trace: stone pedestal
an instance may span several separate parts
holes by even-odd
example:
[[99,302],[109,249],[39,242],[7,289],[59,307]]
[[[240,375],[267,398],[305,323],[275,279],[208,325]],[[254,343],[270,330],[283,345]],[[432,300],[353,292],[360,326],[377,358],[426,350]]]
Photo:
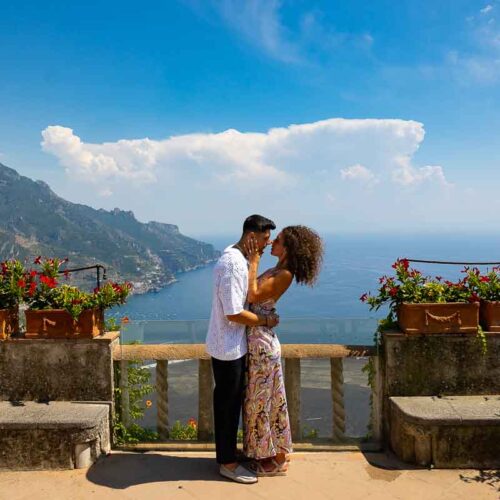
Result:
[[[427,465],[431,463],[440,467],[454,467],[463,466],[467,463],[463,457],[458,456],[458,448],[453,453],[450,443],[472,443],[481,436],[489,432],[485,424],[480,431],[478,420],[470,419],[465,424],[466,414],[461,414],[458,406],[452,411],[449,403],[440,402],[442,397],[457,396],[483,396],[494,397],[500,395],[500,334],[487,332],[487,353],[482,352],[480,340],[473,334],[463,334],[404,335],[396,332],[383,334],[382,366],[384,442],[392,447],[403,460]],[[425,405],[426,421],[418,422],[408,416],[406,410],[425,396],[432,402]],[[444,422],[440,418],[440,412],[445,406],[454,416],[455,420]],[[489,445],[487,436],[482,455],[486,457],[494,444]],[[470,461],[469,466],[481,467],[482,461]],[[493,435],[498,436],[498,421],[493,424]],[[495,403],[500,413],[500,401],[494,398]]]
[[108,404],[98,404],[63,402],[40,403],[28,402],[18,405],[13,405],[9,402],[0,402],[0,469],[25,470],[67,469],[88,467],[103,453],[108,453],[110,449],[110,437],[109,408]]
[[434,465],[439,468],[488,468],[495,469],[500,467],[500,395],[483,396],[415,397],[390,397],[391,428],[390,446],[402,460],[424,466]]
[[92,339],[11,339],[0,342],[0,469],[58,469],[90,466],[100,454],[109,451],[113,410],[113,349],[118,345],[119,332],[111,332]]

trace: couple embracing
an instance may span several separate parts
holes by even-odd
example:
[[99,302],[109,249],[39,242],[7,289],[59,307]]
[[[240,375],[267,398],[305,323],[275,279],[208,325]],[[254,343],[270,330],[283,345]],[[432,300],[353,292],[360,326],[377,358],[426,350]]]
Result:
[[[288,456],[292,451],[291,434],[281,362],[281,350],[279,341],[273,329],[280,322],[274,306],[294,280],[300,284],[312,285],[317,278],[322,260],[322,242],[317,233],[305,226],[288,226],[271,242],[271,233],[276,227],[273,221],[259,215],[252,215],[245,220],[239,242],[225,249],[214,269],[213,297],[211,315],[206,341],[206,348],[211,357],[215,384],[214,393],[214,419],[217,463],[221,475],[240,483],[256,483],[258,476],[286,475],[288,465]],[[258,276],[258,269],[261,255],[268,244],[272,244],[271,254],[278,259],[277,265]],[[245,466],[237,460],[237,434],[242,405],[243,409],[243,447]]]

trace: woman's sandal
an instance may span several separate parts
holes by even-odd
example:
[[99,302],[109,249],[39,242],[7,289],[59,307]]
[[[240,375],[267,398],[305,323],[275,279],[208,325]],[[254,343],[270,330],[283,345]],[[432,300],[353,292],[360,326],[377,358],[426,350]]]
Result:
[[283,476],[287,475],[288,468],[286,462],[280,464],[273,458],[271,461],[273,468],[270,470],[266,470],[262,464],[262,463],[258,461],[254,461],[251,468],[254,473],[259,477],[266,477]]

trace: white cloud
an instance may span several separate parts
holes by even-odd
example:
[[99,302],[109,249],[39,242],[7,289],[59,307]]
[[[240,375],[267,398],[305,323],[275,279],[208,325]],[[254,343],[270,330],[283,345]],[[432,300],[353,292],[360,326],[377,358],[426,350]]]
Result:
[[491,15],[496,8],[496,5],[489,4],[480,10],[480,16],[467,18],[469,35],[472,41],[471,47],[467,50],[463,50],[459,52],[455,50],[449,52],[453,55],[447,58],[448,66],[457,81],[468,83],[471,82],[489,85],[497,83],[500,79],[500,31],[495,20]]
[[171,183],[173,178],[181,182],[224,183],[230,182],[281,188],[309,181],[312,175],[339,174],[345,179],[354,179],[372,183],[381,181],[409,186],[426,181],[447,184],[441,167],[414,167],[410,160],[424,138],[423,124],[414,121],[365,119],[330,119],[311,123],[271,129],[267,133],[241,132],[231,129],[218,133],[198,133],[174,136],[161,140],[142,139],[122,140],[97,144],[85,143],[69,128],[56,125],[47,127],[42,133],[42,149],[56,156],[69,174],[92,181],[119,180],[147,183],[158,182]]
[[112,196],[113,194],[112,190],[109,189],[109,188],[105,188],[99,191],[99,196],[106,198]]
[[400,168],[393,171],[392,177],[395,182],[405,186],[415,186],[425,182],[429,182],[440,185],[443,187],[451,187],[451,184],[446,180],[442,166],[427,166],[416,168],[409,163],[408,158],[402,158],[400,164]]
[[[326,120],[271,129],[264,132],[244,132],[231,129],[218,133],[195,133],[168,137],[162,140],[140,139],[124,139],[113,142],[88,143],[69,128],[55,125],[44,129],[42,147],[59,161],[67,173],[65,180],[56,176],[46,179],[59,195],[72,201],[109,209],[117,206],[135,212],[140,220],[154,220],[177,223],[183,230],[197,234],[224,233],[239,228],[242,220],[251,213],[261,213],[277,221],[278,225],[304,223],[325,231],[352,227],[374,230],[378,228],[425,227],[429,226],[428,213],[434,213],[433,227],[463,220],[474,223],[462,188],[446,178],[444,168],[429,161],[419,164],[414,158],[425,138],[424,124],[411,120],[334,118]],[[473,204],[479,206],[485,196],[474,198]],[[494,220],[495,212],[489,207],[485,212]],[[487,203],[495,198],[492,190]]]
[[302,58],[298,44],[291,40],[292,36],[282,22],[280,15],[280,9],[282,4],[281,0],[248,0],[243,2],[236,0],[224,0],[215,3],[215,7],[228,25],[243,36],[249,42],[260,47],[273,58],[287,63],[298,62]]
[[376,183],[377,179],[371,170],[367,168],[360,164],[356,164],[344,169],[341,169],[340,173],[343,180],[350,180],[359,181],[365,183]]
[[205,17],[206,12],[212,12],[222,19],[226,26],[249,44],[256,47],[269,57],[278,61],[289,64],[313,65],[337,54],[340,50],[345,49],[350,51],[351,55],[353,50],[364,51],[369,50],[373,43],[373,37],[368,33],[338,32],[325,18],[322,12],[316,9],[306,11],[292,19],[284,19],[285,2],[281,0],[213,0],[209,2],[205,0],[184,0],[198,15]]

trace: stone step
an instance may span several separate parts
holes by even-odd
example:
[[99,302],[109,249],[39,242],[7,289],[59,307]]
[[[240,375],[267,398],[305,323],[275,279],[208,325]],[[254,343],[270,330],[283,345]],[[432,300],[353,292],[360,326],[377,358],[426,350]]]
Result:
[[440,468],[500,468],[500,395],[488,395],[490,396],[406,397],[390,397],[391,428],[390,443],[397,456],[404,461],[424,466],[434,466]]
[[3,400],[0,404],[0,469],[21,470],[42,470],[83,468],[88,467],[103,453],[108,453],[110,449],[110,408],[109,404],[54,401],[46,404],[29,401],[12,403]]

